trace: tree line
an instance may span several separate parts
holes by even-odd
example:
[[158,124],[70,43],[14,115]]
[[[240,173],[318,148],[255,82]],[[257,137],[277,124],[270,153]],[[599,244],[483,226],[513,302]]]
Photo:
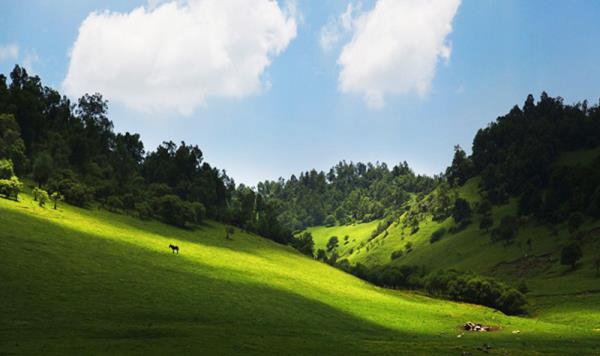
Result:
[[231,224],[285,244],[291,239],[291,232],[278,222],[275,205],[250,188],[237,184],[224,171],[212,166],[205,161],[199,146],[166,141],[153,151],[146,151],[139,133],[114,133],[113,124],[108,117],[108,102],[99,94],[86,94],[74,102],[54,89],[43,85],[39,77],[29,75],[25,69],[17,65],[10,74],[10,80],[0,73],[0,194],[17,199],[22,184],[18,177],[32,179],[40,189],[50,196],[60,197],[69,203],[78,206],[99,205],[113,211],[131,214],[143,218],[156,218],[174,226],[185,227],[201,223],[206,217]]

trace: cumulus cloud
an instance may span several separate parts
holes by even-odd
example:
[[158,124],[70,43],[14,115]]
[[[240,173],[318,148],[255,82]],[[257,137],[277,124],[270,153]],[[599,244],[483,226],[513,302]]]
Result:
[[9,45],[0,46],[0,61],[9,60],[15,60],[18,58],[19,52],[19,48],[17,45],[13,44],[7,44]]
[[378,0],[372,10],[359,14],[350,22],[352,27],[352,38],[344,46],[338,58],[340,68],[339,85],[340,90],[345,93],[356,93],[363,96],[368,106],[377,109],[385,105],[385,96],[413,93],[423,96],[429,91],[439,60],[446,60],[450,59],[451,49],[446,37],[452,32],[452,22],[461,0]]
[[289,7],[280,7],[275,0],[190,0],[166,2],[152,1],[150,8],[139,7],[128,13],[108,12],[93,12],[81,23],[78,36],[71,51],[68,71],[63,85],[68,95],[77,96],[87,92],[100,92],[110,100],[120,102],[137,110],[150,112],[174,109],[187,116],[210,97],[244,97],[261,91],[267,84],[261,79],[274,57],[281,53],[296,36],[296,20]]

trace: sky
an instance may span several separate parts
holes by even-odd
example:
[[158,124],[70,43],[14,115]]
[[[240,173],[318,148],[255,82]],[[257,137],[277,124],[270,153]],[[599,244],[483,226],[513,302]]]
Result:
[[524,100],[530,92],[537,98],[543,90],[570,103],[586,100],[596,104],[600,95],[600,46],[596,45],[600,34],[600,1],[488,0],[374,0],[353,1],[333,0],[162,0],[98,1],[25,0],[0,2],[0,73],[8,74],[17,62],[42,79],[43,83],[74,99],[87,92],[101,92],[109,101],[109,116],[118,132],[139,132],[147,150],[153,150],[164,140],[199,145],[207,162],[226,170],[237,182],[250,185],[312,169],[327,170],[341,160],[396,164],[405,160],[418,174],[440,174],[451,162],[454,145],[459,144],[469,153],[474,133]]

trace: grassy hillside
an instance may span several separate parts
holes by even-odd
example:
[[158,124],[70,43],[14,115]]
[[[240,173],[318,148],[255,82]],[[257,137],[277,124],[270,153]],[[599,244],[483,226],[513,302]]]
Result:
[[[211,221],[190,231],[96,210],[92,211],[63,206],[56,210],[38,207],[27,194],[19,202],[0,199],[0,272],[0,353],[17,354],[163,354],[167,353],[256,354],[352,354],[445,353],[476,352],[488,345],[492,353],[569,353],[575,351],[596,353],[600,350],[598,331],[586,326],[570,326],[506,316],[487,308],[432,299],[415,294],[381,289],[297,253],[291,249],[253,235],[237,231],[231,241],[224,238],[224,226]],[[459,326],[466,321],[483,322],[501,327],[500,332],[460,335]],[[167,247],[171,243],[180,245],[181,255],[172,255]]]
[[[353,226],[324,228],[318,227],[310,229],[316,242],[341,231],[353,237],[340,255],[353,263],[362,263],[370,266],[392,264],[426,266],[428,270],[448,269],[452,268],[492,276],[515,286],[524,280],[530,291],[527,295],[530,302],[530,310],[538,319],[568,324],[581,323],[600,329],[600,278],[597,278],[593,262],[600,254],[600,222],[588,219],[581,229],[586,234],[583,241],[584,255],[578,267],[574,270],[560,264],[560,250],[571,239],[566,223],[550,226],[531,221],[521,226],[518,235],[509,246],[501,242],[492,242],[489,234],[479,229],[479,216],[473,213],[473,222],[464,230],[454,234],[446,233],[441,240],[432,244],[430,238],[432,233],[442,227],[447,229],[455,223],[451,217],[442,222],[434,222],[430,216],[420,222],[418,231],[412,235],[409,228],[404,228],[396,221],[383,233],[363,244],[357,242],[369,240],[372,231],[360,228],[368,224],[358,224]],[[562,154],[556,164],[563,165],[588,164],[598,155],[596,150],[569,152]],[[481,200],[478,190],[479,180],[476,176],[458,190],[457,194],[474,205]],[[516,215],[517,201],[512,199],[506,204],[494,207],[492,213],[496,226],[503,216]],[[392,260],[391,253],[400,250],[404,252],[402,257]],[[406,242],[412,243],[412,251],[407,252]],[[376,226],[378,222],[371,222],[369,226]],[[526,242],[531,239],[531,249]]]

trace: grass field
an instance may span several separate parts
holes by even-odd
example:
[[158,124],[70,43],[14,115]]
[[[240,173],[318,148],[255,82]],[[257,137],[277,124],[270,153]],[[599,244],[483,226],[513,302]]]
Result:
[[[510,317],[483,307],[432,299],[412,293],[380,289],[326,265],[303,256],[291,249],[237,230],[231,241],[225,239],[224,226],[211,221],[192,230],[177,229],[155,222],[147,222],[98,210],[85,210],[63,205],[57,210],[38,207],[27,194],[18,202],[0,199],[0,278],[2,287],[0,297],[0,354],[163,354],[167,353],[254,354],[456,354],[486,350],[493,353],[532,354],[599,353],[600,333],[587,326],[570,326],[523,318]],[[482,322],[502,327],[499,332],[461,335],[459,326],[466,321]],[[180,245],[181,255],[172,255],[167,247],[171,243]]]

